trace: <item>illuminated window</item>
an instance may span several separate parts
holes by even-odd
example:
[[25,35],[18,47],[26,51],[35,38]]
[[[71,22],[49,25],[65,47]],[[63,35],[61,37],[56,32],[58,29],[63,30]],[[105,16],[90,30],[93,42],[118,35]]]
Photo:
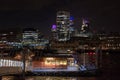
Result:
[[67,65],[67,62],[65,61],[64,60],[63,65]]
[[57,59],[56,64],[57,65],[59,65],[59,61]]

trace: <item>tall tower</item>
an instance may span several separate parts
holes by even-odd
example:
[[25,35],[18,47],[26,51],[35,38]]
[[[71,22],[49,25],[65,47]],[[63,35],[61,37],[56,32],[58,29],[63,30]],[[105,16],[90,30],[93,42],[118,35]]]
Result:
[[65,41],[70,39],[70,29],[69,31],[70,25],[70,12],[64,11],[59,11],[58,10],[56,19],[57,33],[57,39],[60,41]]
[[86,33],[89,32],[89,21],[85,19],[83,19],[82,24],[81,31],[82,33]]
[[74,35],[75,31],[74,24],[74,17],[72,16],[70,16],[70,28],[69,26],[70,37]]
[[54,26],[53,24],[51,30],[52,32],[52,38],[53,40],[57,40],[57,27],[54,23]]

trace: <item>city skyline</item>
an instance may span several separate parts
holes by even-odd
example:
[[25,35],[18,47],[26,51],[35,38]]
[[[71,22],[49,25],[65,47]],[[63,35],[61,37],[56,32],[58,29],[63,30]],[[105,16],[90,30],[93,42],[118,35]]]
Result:
[[25,27],[32,27],[40,29],[40,30],[43,34],[48,35],[48,31],[50,33],[51,28],[53,24],[56,24],[56,12],[59,10],[68,10],[74,18],[75,26],[75,28],[79,28],[80,29],[82,25],[82,18],[88,18],[92,26],[91,28],[96,31],[103,30],[111,32],[119,32],[119,22],[118,17],[119,19],[118,3],[114,1],[102,1],[104,0],[99,1],[95,0],[91,1],[87,0],[83,1],[75,0],[54,0],[50,1],[44,0],[46,1],[40,0],[41,1],[37,0],[21,1],[17,1],[13,0],[11,1],[5,0],[7,1],[1,1],[0,10],[0,31],[8,30],[9,31],[13,30],[15,31]]

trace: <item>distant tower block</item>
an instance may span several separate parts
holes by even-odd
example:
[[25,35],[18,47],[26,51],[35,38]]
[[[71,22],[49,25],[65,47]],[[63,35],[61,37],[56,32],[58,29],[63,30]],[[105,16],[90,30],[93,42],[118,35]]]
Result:
[[52,30],[52,39],[55,39],[56,41],[57,37],[57,26],[56,25],[52,25],[51,32]]
[[74,35],[75,31],[74,24],[74,17],[72,16],[70,16],[70,28],[69,26],[70,37]]
[[57,35],[58,33],[57,38],[59,41],[65,41],[70,39],[70,31],[69,33],[70,29],[69,31],[70,25],[70,12],[64,11],[59,11],[58,10],[56,19],[57,29]]
[[81,30],[84,34],[84,32],[88,32],[89,30],[89,21],[85,19],[83,19],[82,24]]

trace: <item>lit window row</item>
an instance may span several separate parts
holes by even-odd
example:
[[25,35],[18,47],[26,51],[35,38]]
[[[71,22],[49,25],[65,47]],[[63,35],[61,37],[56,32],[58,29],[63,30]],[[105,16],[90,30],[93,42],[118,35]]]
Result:
[[110,47],[108,46],[119,47],[120,45],[120,44],[106,44],[106,46],[107,46]]
[[23,65],[24,64],[20,61],[16,61],[3,59],[0,59],[0,67],[22,67]]

